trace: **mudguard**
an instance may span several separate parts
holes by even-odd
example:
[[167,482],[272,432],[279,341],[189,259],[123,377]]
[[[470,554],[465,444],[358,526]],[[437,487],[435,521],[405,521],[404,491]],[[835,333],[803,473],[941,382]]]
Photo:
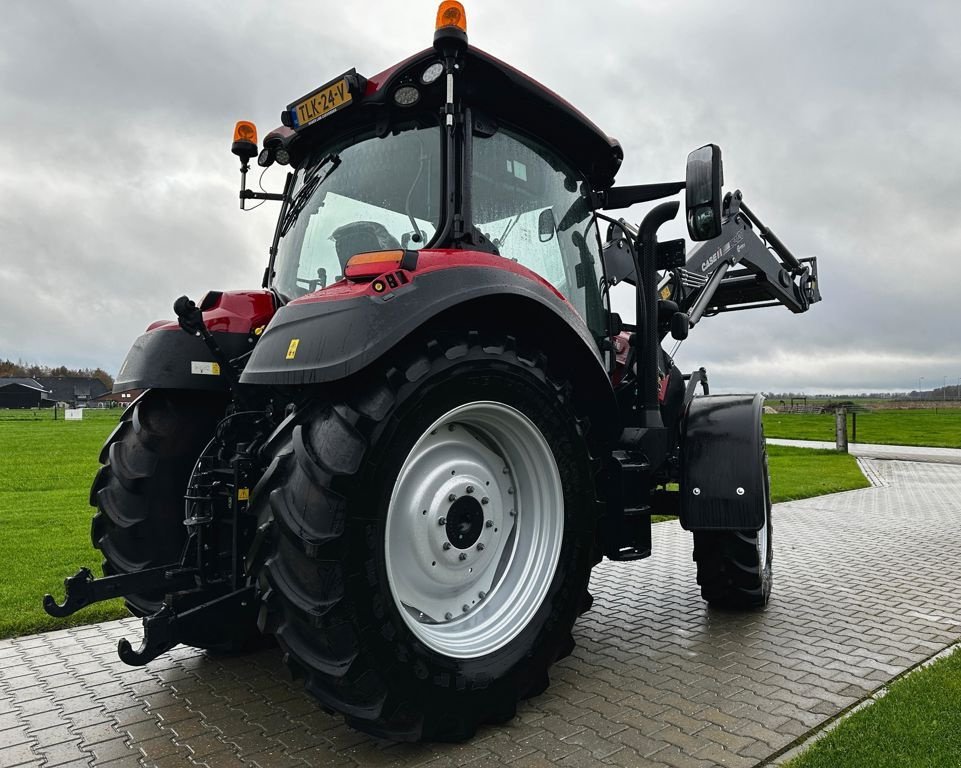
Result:
[[763,395],[724,395],[697,397],[691,401],[684,422],[681,446],[680,503],[680,523],[686,530],[758,530],[764,525],[767,505],[767,488],[762,417]]
[[[446,265],[441,268],[441,257],[422,252],[417,269],[399,270],[363,284],[339,283],[325,290],[294,301],[279,310],[255,348],[241,376],[241,385],[300,386],[341,380],[367,367],[416,331],[433,322],[438,329],[484,330],[488,328],[507,329],[510,334],[532,333],[552,358],[564,361],[564,375],[572,380],[581,397],[589,399],[595,428],[615,427],[617,410],[610,379],[590,331],[575,310],[558,292],[530,271],[509,260],[487,254],[445,253]],[[456,266],[457,259],[470,261]]]
[[[135,341],[127,355],[115,380],[113,391],[117,393],[135,389],[159,388],[216,391],[227,391],[228,383],[203,340],[183,331],[176,321],[157,321],[149,326],[146,332]],[[252,350],[262,329],[274,314],[274,298],[270,291],[209,292],[200,304],[205,323],[228,358],[238,357]]]

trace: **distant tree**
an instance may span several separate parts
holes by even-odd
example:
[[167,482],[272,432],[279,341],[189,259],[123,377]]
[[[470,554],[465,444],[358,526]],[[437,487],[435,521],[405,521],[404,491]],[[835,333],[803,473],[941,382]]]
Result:
[[109,373],[99,367],[94,369],[71,369],[63,365],[54,367],[36,364],[26,364],[22,360],[15,362],[4,358],[0,363],[0,377],[21,377],[34,378],[40,376],[46,376],[94,378],[100,380],[109,391],[113,386],[113,378]]

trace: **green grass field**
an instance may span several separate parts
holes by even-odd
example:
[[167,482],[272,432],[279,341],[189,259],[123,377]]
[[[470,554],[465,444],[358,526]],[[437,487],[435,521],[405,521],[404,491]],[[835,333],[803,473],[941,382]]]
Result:
[[789,768],[902,768],[907,766],[936,768],[961,765],[961,677],[961,651],[955,653],[894,683],[887,694],[871,706],[854,714],[797,758],[788,764]]
[[[857,414],[857,442],[880,444],[961,448],[961,409],[921,409],[917,410],[885,410]],[[831,414],[768,414],[763,417],[766,437],[835,442],[835,416]],[[849,415],[848,420],[848,435],[852,442],[851,419]]]
[[4,411],[0,417],[0,518],[3,524],[3,534],[0,538],[0,560],[5,566],[5,576],[0,582],[0,638],[75,624],[84,624],[126,615],[122,603],[118,600],[92,606],[67,619],[54,619],[43,612],[40,601],[44,593],[52,591],[61,599],[63,578],[74,573],[79,566],[86,566],[100,575],[100,558],[90,543],[89,533],[92,510],[86,503],[89,486],[98,467],[100,446],[118,421],[119,411],[86,411],[82,421],[53,421],[50,410],[40,412]]
[[[46,616],[41,607],[42,594],[49,592],[62,599],[62,580],[83,565],[100,575],[100,558],[90,543],[89,530],[92,511],[87,502],[88,489],[97,469],[100,446],[118,421],[119,411],[86,411],[82,422],[53,421],[51,412],[0,412],[0,521],[4,522],[0,542],[0,558],[6,567],[6,576],[0,583],[0,638],[77,624],[85,624],[126,615],[120,600],[94,605],[65,620]],[[769,450],[773,500],[780,501],[806,497],[868,485],[852,457],[829,452],[771,446]]]

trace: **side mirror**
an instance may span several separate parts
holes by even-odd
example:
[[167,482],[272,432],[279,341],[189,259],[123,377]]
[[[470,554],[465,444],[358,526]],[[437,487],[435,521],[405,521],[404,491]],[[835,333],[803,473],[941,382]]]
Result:
[[540,242],[545,243],[553,239],[556,231],[556,224],[552,208],[546,208],[540,214],[538,218],[538,234]]
[[710,143],[688,154],[686,170],[686,201],[688,232],[693,241],[702,241],[713,239],[721,234],[721,214],[723,175],[720,147]]

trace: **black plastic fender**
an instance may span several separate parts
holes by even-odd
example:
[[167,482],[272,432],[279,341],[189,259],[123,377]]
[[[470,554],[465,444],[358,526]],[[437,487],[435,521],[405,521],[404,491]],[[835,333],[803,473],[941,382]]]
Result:
[[682,527],[688,530],[758,530],[764,525],[766,516],[764,446],[762,418],[763,395],[724,395],[697,397],[691,401],[686,414],[681,438],[680,519]]
[[[115,380],[113,391],[117,393],[134,389],[156,388],[213,391],[228,391],[228,383],[206,345],[199,337],[188,334],[176,326],[172,329],[162,328],[149,331],[140,336],[133,344],[125,359]],[[214,332],[213,336],[229,359],[246,353],[253,345],[254,339],[247,333]]]
[[279,309],[255,347],[239,381],[245,385],[299,386],[343,380],[372,364],[416,331],[432,323],[443,329],[476,330],[505,329],[517,336],[533,337],[555,361],[561,361],[591,416],[592,427],[612,435],[619,431],[616,403],[610,378],[591,332],[573,307],[544,285],[522,274],[490,266],[460,266],[418,274],[408,283],[382,295],[365,294],[339,300],[292,303]]

